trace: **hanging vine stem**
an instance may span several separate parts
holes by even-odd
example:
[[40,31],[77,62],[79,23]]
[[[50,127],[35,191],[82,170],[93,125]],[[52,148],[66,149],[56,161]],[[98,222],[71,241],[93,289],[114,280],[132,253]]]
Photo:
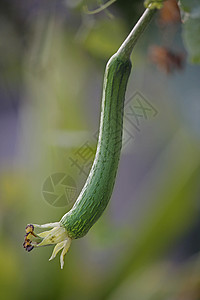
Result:
[[[134,46],[141,35],[152,19],[156,11],[155,6],[155,1],[152,9],[151,3],[148,7],[119,49],[110,59],[107,64],[104,77],[101,114],[99,132],[99,136],[95,158],[91,169],[85,184],[72,209],[63,216],[59,222],[46,224],[42,225],[32,224],[27,225],[25,239],[23,246],[27,251],[31,251],[34,247],[38,247],[55,244],[55,246],[50,261],[54,258],[60,250],[62,250],[60,258],[61,268],[64,266],[64,257],[70,246],[72,240],[83,237],[100,217],[105,209],[111,197],[116,177],[122,144],[123,120],[124,101],[127,84],[131,70],[131,65],[130,56]],[[37,234],[34,231],[34,227],[45,228],[51,228],[53,229]]]
[[98,8],[90,11],[87,6],[83,6],[83,9],[86,14],[96,14],[104,10],[114,3],[115,2],[118,0],[109,0],[109,1],[103,4]]

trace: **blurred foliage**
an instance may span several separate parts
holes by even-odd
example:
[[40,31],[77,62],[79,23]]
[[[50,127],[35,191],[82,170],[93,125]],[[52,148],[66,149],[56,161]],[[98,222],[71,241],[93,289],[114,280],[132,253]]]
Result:
[[[200,299],[199,278],[199,220],[200,142],[199,95],[200,91],[199,82],[200,71],[198,66],[192,66],[186,63],[182,72],[169,75],[163,74],[148,59],[148,45],[164,43],[184,52],[179,25],[168,25],[168,31],[159,27],[159,15],[146,31],[137,46],[132,56],[133,67],[127,91],[127,101],[136,92],[142,95],[157,111],[155,118],[145,118],[141,109],[125,129],[133,135],[128,143],[124,145],[115,189],[109,206],[105,213],[84,239],[73,241],[70,251],[66,256],[64,270],[60,270],[58,258],[51,262],[47,262],[53,249],[48,247],[28,253],[22,248],[24,229],[27,223],[43,223],[59,220],[65,212],[71,208],[84,183],[93,159],[98,129],[103,73],[106,61],[115,51],[143,11],[143,1],[118,0],[105,11],[94,15],[85,15],[82,8],[86,3],[90,10],[99,7],[100,1],[72,1],[2,0],[0,4],[0,65],[1,69],[0,82],[0,196],[0,237],[1,241],[0,254],[0,295],[2,299],[84,299],[158,299],[196,300]],[[63,172],[72,177],[76,184],[76,196],[64,207],[53,207],[42,196],[42,186],[47,177],[56,172]],[[79,168],[72,164],[72,159],[78,159],[77,154],[86,142],[90,146],[91,154],[86,164],[82,161]],[[138,130],[133,125],[140,125]]]
[[[87,50],[96,56],[101,58],[110,57],[120,45],[124,35],[124,29],[125,27],[123,21],[119,19],[117,23],[113,23],[113,21],[111,20],[100,20],[96,22],[95,26],[90,32],[84,42]],[[112,35],[112,41],[110,38]]]
[[189,54],[190,61],[194,63],[200,63],[200,4],[198,0],[181,0],[180,3],[180,8],[182,9],[183,15],[183,38],[187,49]]

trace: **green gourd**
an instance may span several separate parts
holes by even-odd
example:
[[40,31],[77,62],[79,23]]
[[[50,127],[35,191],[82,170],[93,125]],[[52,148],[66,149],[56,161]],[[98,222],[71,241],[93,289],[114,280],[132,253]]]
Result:
[[143,15],[128,36],[119,49],[110,59],[107,64],[104,77],[100,125],[99,136],[95,158],[90,172],[86,182],[81,192],[72,209],[61,218],[61,223],[67,230],[69,237],[75,239],[84,236],[101,215],[105,209],[110,199],[113,189],[116,177],[122,143],[123,121],[124,102],[126,89],[131,69],[130,55],[137,40],[151,20],[157,9],[147,8]]
[[[134,46],[142,33],[151,20],[156,11],[155,6],[157,1],[160,6],[160,0],[158,0],[148,7],[138,22],[123,43],[119,49],[110,59],[107,64],[104,77],[102,101],[99,135],[96,153],[94,161],[86,182],[79,196],[71,210],[65,214],[59,222],[45,224],[41,225],[31,224],[27,225],[26,230],[25,239],[23,245],[25,249],[29,252],[35,247],[39,247],[54,244],[56,245],[50,258],[51,261],[61,249],[62,250],[60,260],[62,269],[64,265],[64,257],[70,246],[72,240],[83,237],[100,217],[105,209],[111,197],[116,177],[122,144],[123,120],[124,102],[126,90],[131,68],[130,56]],[[34,227],[45,228],[52,228],[54,229],[37,234],[34,231]]]

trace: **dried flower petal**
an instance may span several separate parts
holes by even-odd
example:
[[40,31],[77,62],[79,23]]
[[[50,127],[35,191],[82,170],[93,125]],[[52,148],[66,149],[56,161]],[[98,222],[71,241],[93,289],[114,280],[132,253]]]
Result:
[[[57,223],[50,223],[42,225],[36,225],[38,224],[33,225],[31,224],[27,225],[25,229],[26,231],[24,243],[23,242],[23,246],[29,253],[34,247],[38,247],[55,244],[56,245],[54,248],[52,255],[49,260],[51,260],[56,257],[57,253],[61,250],[62,250],[60,258],[61,268],[63,268],[64,264],[64,257],[67,252],[68,251],[71,244],[71,239],[68,235],[66,229],[62,226],[61,226],[60,222],[55,222]],[[34,227],[45,228],[52,228],[51,230],[45,231],[38,234],[37,235],[34,231]]]

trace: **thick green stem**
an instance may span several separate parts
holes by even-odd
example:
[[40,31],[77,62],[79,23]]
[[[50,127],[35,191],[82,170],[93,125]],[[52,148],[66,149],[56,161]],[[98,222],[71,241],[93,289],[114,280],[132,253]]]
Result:
[[123,59],[127,59],[129,58],[136,43],[138,39],[144,31],[148,25],[151,21],[153,17],[157,10],[158,9],[155,9],[147,8],[128,36],[120,47],[117,53],[118,56]]

